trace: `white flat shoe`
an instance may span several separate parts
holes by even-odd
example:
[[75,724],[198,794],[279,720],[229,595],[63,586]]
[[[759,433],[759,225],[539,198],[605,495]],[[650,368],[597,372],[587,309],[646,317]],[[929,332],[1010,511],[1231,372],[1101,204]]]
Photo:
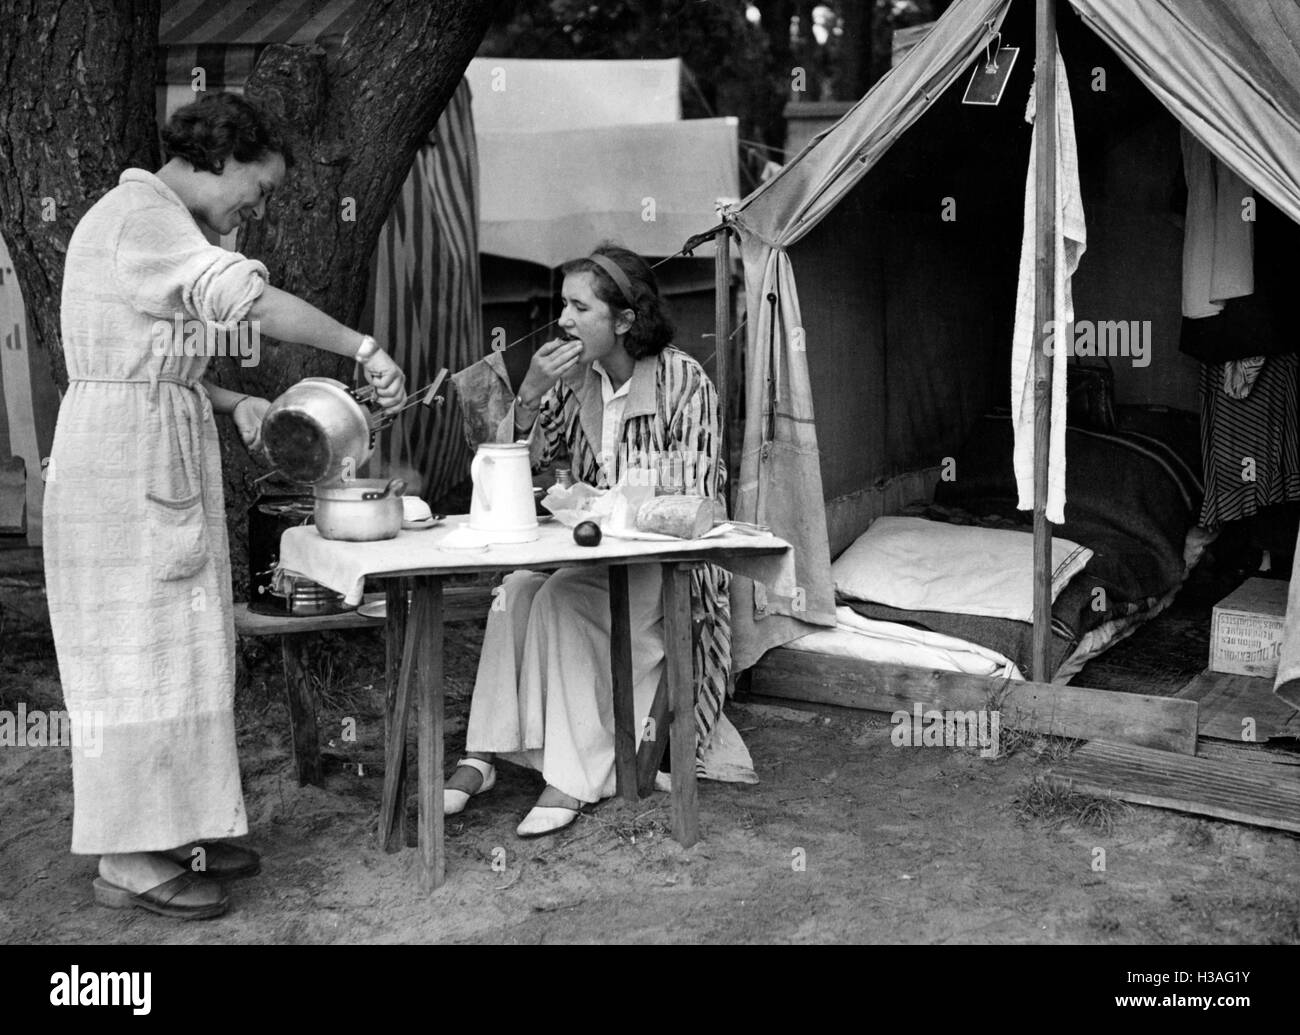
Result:
[[453,815],[462,812],[472,796],[487,792],[495,786],[496,774],[494,765],[479,759],[471,758],[463,758],[457,762],[457,768],[468,767],[477,770],[483,779],[477,790],[471,793],[455,789],[443,789],[444,815]]
[[535,806],[524,818],[517,828],[517,835],[523,838],[537,837],[555,832],[573,823],[579,815],[579,810],[562,807],[551,807]]

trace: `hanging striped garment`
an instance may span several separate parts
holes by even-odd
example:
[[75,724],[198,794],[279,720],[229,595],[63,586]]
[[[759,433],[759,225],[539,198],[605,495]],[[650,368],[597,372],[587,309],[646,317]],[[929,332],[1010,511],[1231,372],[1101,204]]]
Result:
[[[533,466],[543,466],[567,452],[575,479],[598,488],[611,488],[631,470],[654,471],[661,484],[669,480],[687,493],[725,501],[726,469],[720,454],[718,395],[702,366],[682,350],[669,346],[657,355],[638,359],[625,409],[621,438],[612,464],[604,463],[599,455],[603,407],[599,374],[590,367],[576,388],[562,381],[543,397],[532,447]],[[700,757],[709,744],[726,697],[731,664],[729,572],[713,564],[691,569],[691,595],[697,750],[697,772],[702,772]],[[513,411],[503,426],[508,433],[514,421]]]
[[[477,157],[468,83],[463,79],[425,146],[421,148],[378,240],[369,293],[371,332],[406,373],[408,391],[429,385],[442,367],[454,372],[468,367],[482,357],[481,290],[478,251]],[[422,496],[432,503],[467,477],[472,453],[462,433],[462,419],[454,394],[439,390],[451,403],[410,409],[379,438],[376,463],[383,472],[402,467],[420,476]]]
[[1246,399],[1234,399],[1224,392],[1225,364],[1202,364],[1200,385],[1202,454],[1205,471],[1205,495],[1198,523],[1207,528],[1246,518],[1271,505],[1300,500],[1300,440],[1297,428],[1297,375],[1300,370],[1300,356],[1289,354],[1268,357]]

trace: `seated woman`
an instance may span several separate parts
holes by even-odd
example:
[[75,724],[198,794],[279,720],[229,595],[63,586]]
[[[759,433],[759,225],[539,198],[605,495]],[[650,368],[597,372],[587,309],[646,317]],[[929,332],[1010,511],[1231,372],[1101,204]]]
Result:
[[[575,480],[606,489],[633,478],[666,481],[665,471],[688,493],[724,500],[725,472],[719,456],[718,394],[698,362],[670,344],[672,333],[652,270],[639,256],[625,249],[608,245],[563,266],[561,330],[569,337],[548,342],[535,354],[511,411],[497,432],[500,442],[528,437],[535,469],[567,453]],[[521,571],[507,577],[488,620],[467,729],[467,755],[447,782],[444,799],[447,814],[462,812],[469,798],[493,788],[495,755],[541,770],[548,786],[517,830],[524,837],[550,833],[572,823],[581,807],[616,793],[608,577],[604,568],[569,568],[550,574]],[[730,663],[730,624],[726,572],[710,565],[692,575],[692,613],[705,619],[695,645],[697,752],[706,746],[720,714]],[[636,731],[640,738],[664,665],[660,565],[648,564],[628,567]]]

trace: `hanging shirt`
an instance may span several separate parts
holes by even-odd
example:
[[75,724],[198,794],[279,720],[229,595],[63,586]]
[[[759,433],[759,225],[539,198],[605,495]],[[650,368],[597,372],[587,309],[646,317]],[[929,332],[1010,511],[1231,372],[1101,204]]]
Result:
[[[631,386],[631,378],[627,379],[617,390],[614,389],[610,377],[599,361],[595,360],[592,364],[593,369],[599,374],[603,406],[599,455],[602,463],[610,473],[615,469],[615,454],[620,439],[623,416]],[[607,479],[612,485],[613,477]]]

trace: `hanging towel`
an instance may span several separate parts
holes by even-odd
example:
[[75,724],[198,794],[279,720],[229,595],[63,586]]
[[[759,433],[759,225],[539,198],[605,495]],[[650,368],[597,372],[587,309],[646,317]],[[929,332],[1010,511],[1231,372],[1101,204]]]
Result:
[[498,426],[510,412],[515,396],[505,365],[502,353],[494,351],[483,359],[452,375],[451,380],[457,390],[463,421],[463,431],[472,450],[484,442],[495,441]]
[[1254,290],[1253,255],[1253,221],[1243,218],[1243,200],[1254,195],[1251,188],[1216,158],[1183,127],[1181,133],[1184,172],[1188,190],[1183,249],[1183,316],[1202,319],[1222,312],[1226,300],[1252,294]]
[[1265,362],[1266,357],[1259,356],[1248,359],[1229,361],[1224,364],[1223,388],[1226,395],[1234,399],[1243,400],[1247,398]]
[[[1067,359],[1068,353],[1066,338],[1074,320],[1071,279],[1086,248],[1086,230],[1081,198],[1073,114],[1064,65],[1058,48],[1056,55],[1057,80],[1056,103],[1057,150],[1056,173],[1056,236],[1054,290],[1058,332],[1054,336],[1048,495],[1046,502],[1046,519],[1056,524],[1064,523]],[[1036,155],[1038,136],[1036,124],[1031,140],[1025,196],[1024,221],[1013,342],[1011,389],[1012,418],[1015,437],[1013,459],[1020,509],[1032,509],[1034,498],[1034,347],[1040,328],[1035,327],[1036,191]],[[1035,97],[1032,89],[1025,120],[1034,121]]]

